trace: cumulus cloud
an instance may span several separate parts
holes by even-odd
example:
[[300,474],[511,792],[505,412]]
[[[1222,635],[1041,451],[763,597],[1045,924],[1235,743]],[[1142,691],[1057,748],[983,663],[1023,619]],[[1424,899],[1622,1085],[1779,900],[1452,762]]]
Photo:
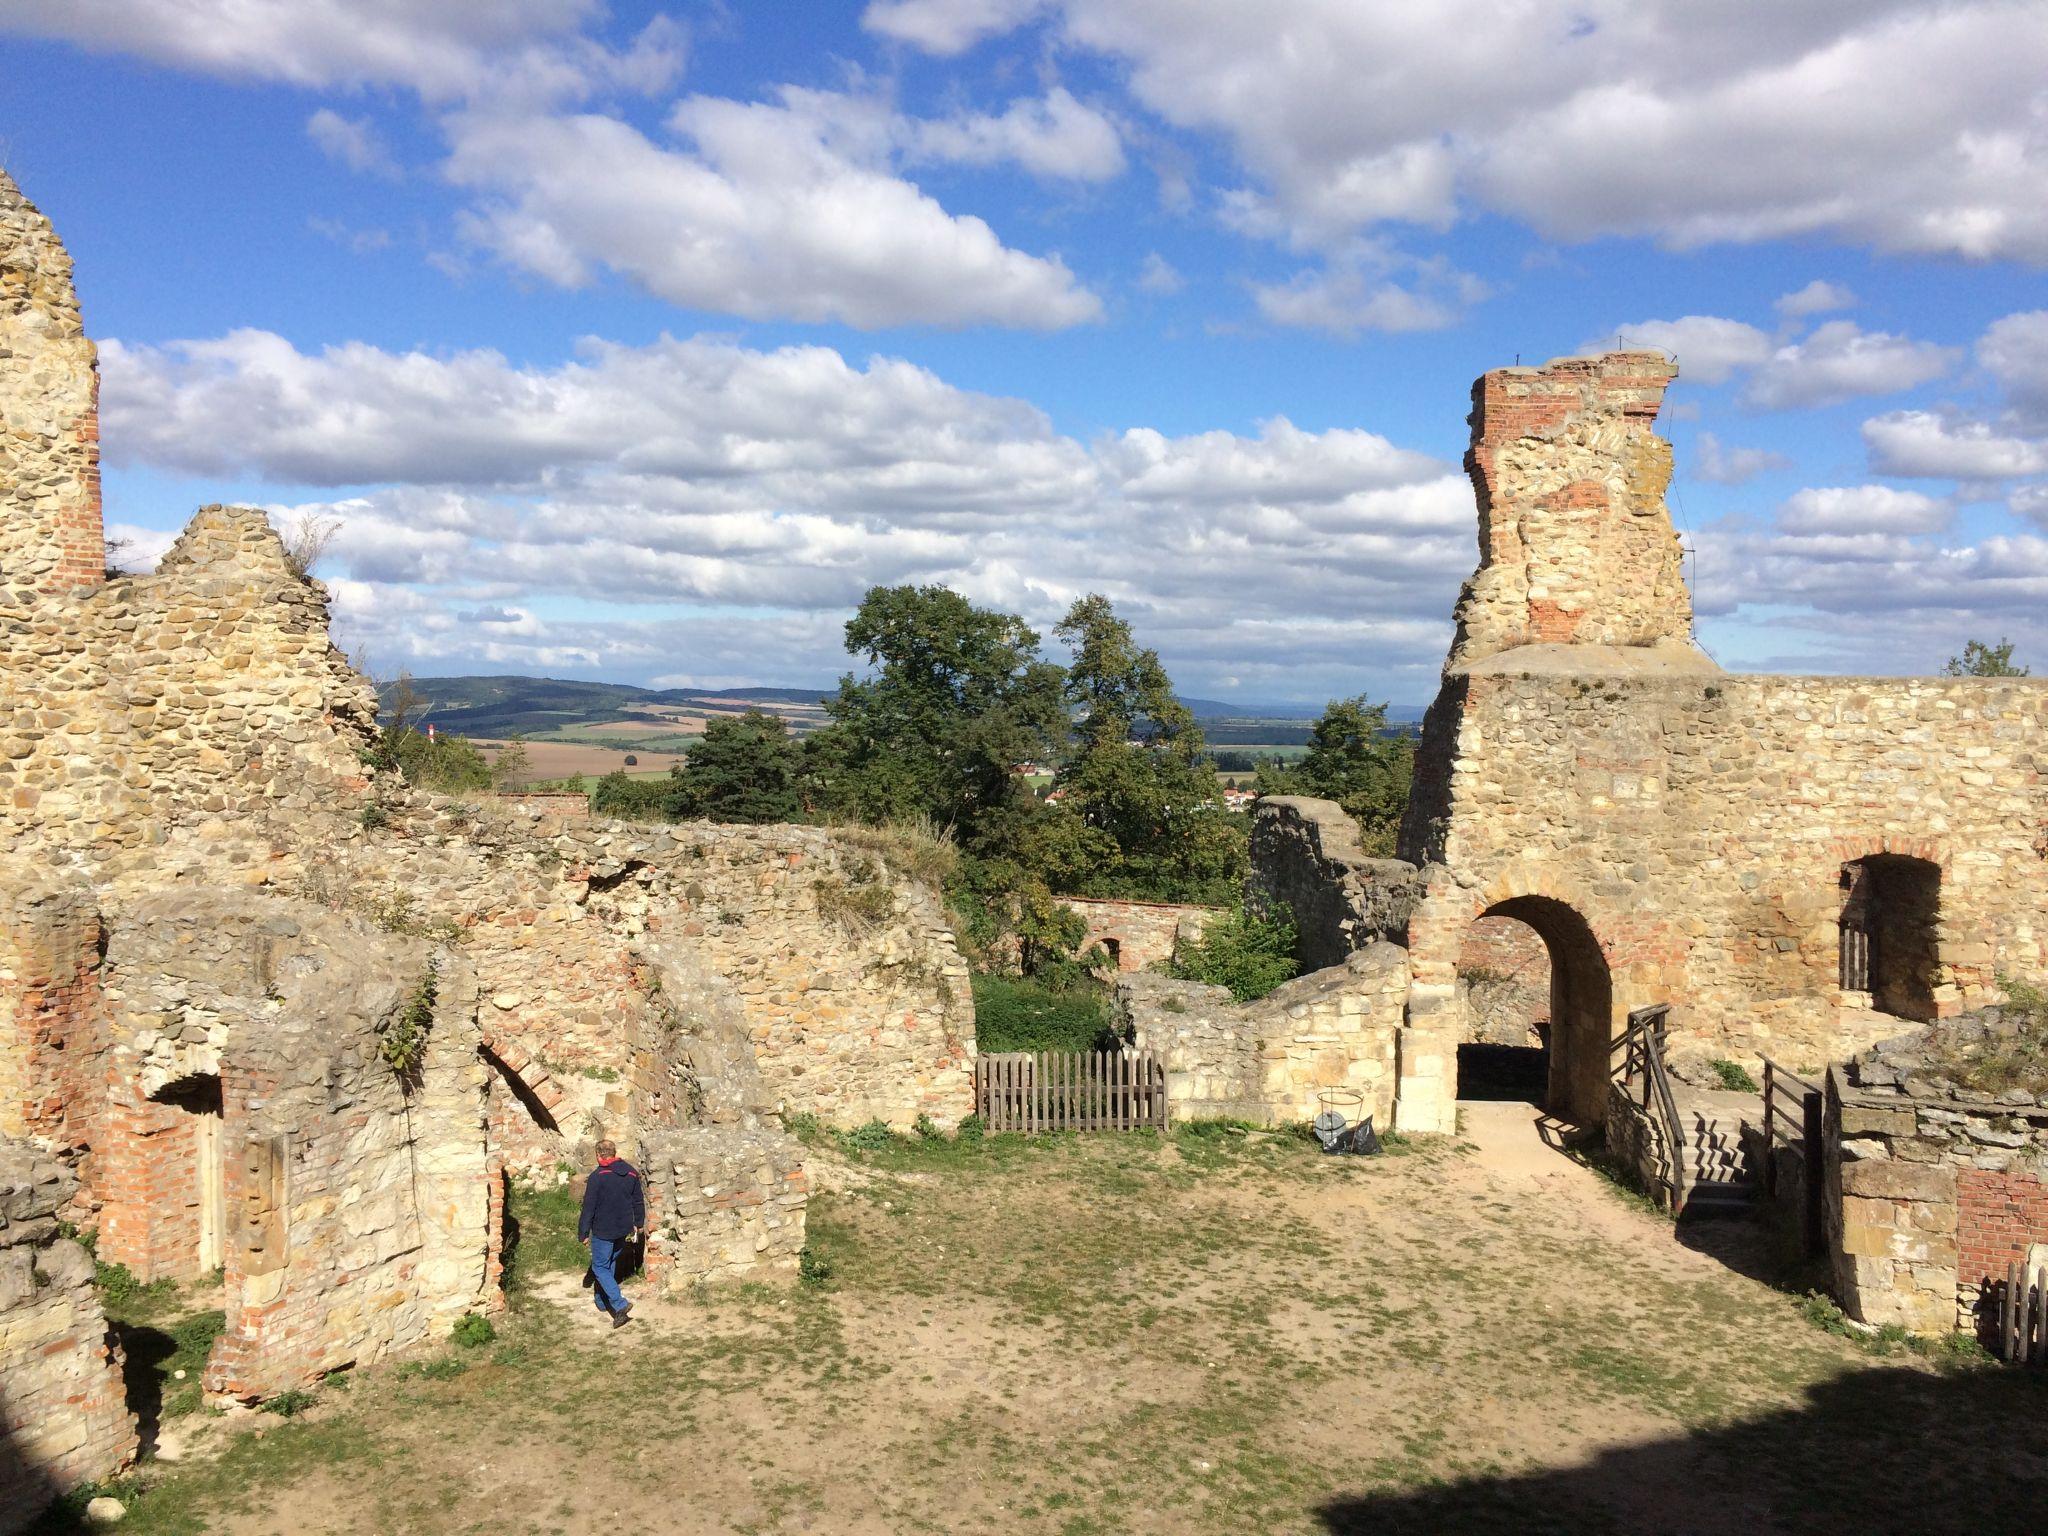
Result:
[[1865,422],[1861,432],[1875,472],[1906,477],[1994,481],[2048,472],[2048,443],[2003,431],[1986,422],[1931,411],[1913,410],[1888,413]]
[[0,31],[56,39],[97,51],[124,51],[165,64],[224,77],[277,81],[304,87],[406,86],[433,102],[486,94],[532,98],[577,97],[605,87],[653,91],[669,84],[682,65],[681,29],[659,16],[627,47],[615,49],[583,35],[605,12],[600,0],[239,0],[13,0],[0,11]]
[[1185,287],[1185,280],[1175,267],[1157,252],[1149,252],[1141,267],[1137,285],[1141,292],[1158,297],[1170,296],[1179,292]]
[[2048,433],[2048,309],[2008,315],[1989,326],[1975,348],[1978,361],[1998,380],[2016,417],[2035,428]]
[[1945,375],[1961,355],[1959,350],[1880,331],[1866,332],[1850,320],[1823,323],[1802,340],[1776,348],[1749,379],[1740,396],[1742,403],[1762,409],[1787,409],[1832,405],[1857,397],[1898,393]]
[[1399,332],[1443,329],[1457,322],[1461,312],[1450,304],[1398,282],[1353,270],[1302,270],[1283,284],[1252,284],[1253,298],[1262,317],[1277,325],[1320,330],[1347,337],[1366,331]]
[[309,116],[306,133],[328,158],[359,172],[386,176],[395,175],[398,169],[368,117],[350,119],[328,108],[321,108]]
[[1566,8],[1455,0],[1423,8],[1397,0],[1045,0],[876,0],[864,15],[870,29],[943,55],[1052,11],[1065,44],[1116,58],[1141,104],[1178,128],[1223,136],[1254,186],[1303,242],[1331,241],[1383,220],[1441,228],[1472,212],[1508,213],[1554,239],[1647,235],[1674,247],[1812,236],[1900,251],[2048,262],[2048,132],[2042,128],[2048,37],[2030,0],[1892,0],[1872,6],[1722,7],[1677,0],[1601,0]]
[[1953,511],[1947,502],[1916,491],[1904,491],[1879,485],[1803,489],[1788,498],[1779,511],[1778,526],[1786,532],[1801,534],[1912,534],[1936,532],[1948,526]]
[[985,38],[1015,29],[1044,9],[1048,0],[873,0],[862,15],[863,24],[874,32],[911,44],[932,55],[953,56]]
[[605,116],[461,114],[451,119],[449,178],[484,197],[465,222],[468,235],[511,265],[561,286],[582,286],[604,265],[672,303],[749,317],[844,322],[854,326],[998,324],[1050,330],[1098,319],[1101,303],[1059,260],[1009,249],[979,217],[953,215],[888,166],[900,126],[872,102],[835,93],[786,90],[777,103],[750,103],[697,95],[678,102],[667,119],[677,146],[659,145],[625,122]]
[[934,160],[981,166],[1012,162],[1035,176],[1100,182],[1121,175],[1126,163],[1117,127],[1102,113],[1076,99],[1065,88],[1054,87],[1043,99],[1019,99],[998,115],[962,113],[949,118],[925,121],[900,120],[910,160]]
[[[1448,612],[1475,553],[1470,486],[1447,464],[1362,430],[1308,431],[1276,418],[1251,435],[1218,431],[1177,437],[1140,427],[1087,444],[1060,433],[1030,404],[955,388],[921,367],[882,357],[857,367],[827,347],[756,350],[705,337],[632,347],[593,341],[556,368],[519,367],[488,351],[431,356],[351,344],[308,353],[269,333],[242,330],[213,340],[105,348],[104,435],[114,461],[170,472],[337,488],[317,509],[342,519],[330,567],[347,636],[392,663],[602,667],[642,675],[674,670],[679,654],[704,673],[814,679],[842,665],[837,630],[846,610],[875,582],[939,581],[1048,625],[1082,592],[1107,590],[1195,686],[1228,674],[1282,696],[1359,687],[1362,670],[1406,700],[1425,697],[1448,637]],[[692,609],[767,611],[723,630]]]
[[1697,384],[1716,385],[1726,382],[1736,371],[1755,366],[1771,356],[1771,338],[1759,328],[1736,320],[1709,316],[1691,315],[1672,320],[1645,320],[1617,326],[1611,333],[1581,343],[1579,350],[1583,355],[1607,351],[1619,343],[1623,348],[1660,350],[1675,358],[1682,378]]
[[1789,321],[1801,320],[1812,315],[1854,307],[1857,301],[1855,295],[1844,286],[1822,279],[1815,279],[1796,291],[1785,294],[1775,301],[1775,310]]
[[1774,451],[1753,448],[1724,446],[1715,433],[1703,431],[1697,437],[1690,469],[1693,476],[1706,482],[1727,485],[1741,485],[1765,472],[1791,468],[1792,459]]

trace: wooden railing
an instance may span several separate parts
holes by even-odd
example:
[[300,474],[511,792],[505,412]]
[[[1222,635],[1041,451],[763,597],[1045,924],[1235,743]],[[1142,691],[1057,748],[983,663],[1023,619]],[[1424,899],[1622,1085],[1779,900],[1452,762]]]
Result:
[[1622,1058],[1620,1080],[1631,1093],[1639,1091],[1645,1117],[1657,1133],[1662,1171],[1657,1176],[1668,1206],[1675,1215],[1682,1212],[1693,1184],[1688,1166],[1688,1142],[1680,1120],[1665,1059],[1665,1038],[1670,1008],[1666,1003],[1631,1011],[1619,1047]]
[[1775,1155],[1778,1145],[1800,1148],[1803,1174],[1803,1238],[1808,1257],[1824,1252],[1824,1194],[1821,1161],[1823,1144],[1822,1121],[1823,1094],[1819,1086],[1764,1058],[1763,1171],[1764,1194],[1771,1200],[1778,1199],[1778,1161]]
[[1162,1060],[1150,1051],[987,1053],[975,1059],[975,1104],[988,1132],[1015,1132],[1123,1130],[1167,1126],[1167,1076]]

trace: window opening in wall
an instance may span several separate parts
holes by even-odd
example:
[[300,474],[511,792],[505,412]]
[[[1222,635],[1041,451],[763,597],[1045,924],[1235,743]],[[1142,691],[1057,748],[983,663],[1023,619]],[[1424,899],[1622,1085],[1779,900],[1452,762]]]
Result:
[[191,1118],[191,1183],[185,1198],[195,1208],[196,1270],[203,1275],[223,1265],[225,1254],[226,1211],[222,1084],[218,1074],[203,1074],[182,1080],[162,1092],[163,1101],[185,1111]]
[[1844,899],[1840,920],[1839,981],[1844,992],[1868,994],[1873,1010],[1920,1022],[1936,1017],[1934,993],[1939,973],[1938,923],[1940,898],[1940,867],[1933,862],[1904,855],[1871,855],[1843,866],[1841,877]]

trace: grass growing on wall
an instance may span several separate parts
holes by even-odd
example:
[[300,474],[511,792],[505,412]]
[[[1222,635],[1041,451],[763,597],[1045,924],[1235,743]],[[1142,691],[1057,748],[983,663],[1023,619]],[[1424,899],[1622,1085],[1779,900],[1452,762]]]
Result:
[[1088,982],[1057,989],[1027,978],[977,974],[973,979],[977,1049],[984,1052],[1089,1050],[1110,1046],[1108,993],[1100,985]]

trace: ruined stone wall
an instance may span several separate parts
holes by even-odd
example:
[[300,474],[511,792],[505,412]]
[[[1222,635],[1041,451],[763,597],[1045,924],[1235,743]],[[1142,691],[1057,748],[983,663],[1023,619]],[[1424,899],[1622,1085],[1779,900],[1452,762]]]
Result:
[[639,1163],[647,1182],[649,1233],[647,1263],[649,1275],[665,1292],[677,1292],[700,1283],[755,1282],[794,1278],[805,1242],[805,1214],[809,1185],[796,1141],[773,1130],[734,1131],[700,1127],[660,1133],[642,1143]]
[[1309,797],[1265,796],[1254,802],[1250,836],[1251,888],[1255,899],[1270,908],[1289,911],[1296,926],[1296,957],[1305,972],[1342,964],[1350,954],[1380,940],[1401,941],[1422,885],[1413,864],[1367,856],[1356,820],[1333,801]]
[[106,1479],[127,1466],[137,1451],[137,1431],[125,1405],[121,1351],[112,1340],[93,1283],[93,1259],[80,1244],[60,1235],[58,1213],[71,1202],[71,1173],[24,1142],[0,1135],[0,1534],[23,1530],[34,1522],[49,1502],[83,1483]]
[[0,1135],[29,1136],[74,1167],[92,1143],[106,1074],[106,1041],[100,1002],[100,954],[103,935],[99,914],[88,892],[74,883],[53,879],[32,865],[0,859]]
[[2030,1245],[2048,1242],[2048,1095],[2017,1087],[1990,1092],[1960,1088],[1946,1073],[1938,1052],[2019,1028],[2017,1016],[1990,1009],[1978,1016],[1899,1038],[1827,1075],[1822,1146],[1826,1219],[1837,1291],[1851,1316],[1873,1324],[1897,1323],[1915,1331],[1989,1330],[2010,1261],[2024,1258]]
[[85,334],[73,285],[71,259],[46,220],[0,169],[0,609],[21,607],[39,595],[73,592],[98,586],[105,569],[96,445],[98,380],[95,348]]
[[1457,960],[1463,1026],[1460,1039],[1479,1043],[1523,1047],[1540,1045],[1550,1020],[1550,958],[1543,940],[1528,925],[1510,918],[1481,918],[1469,926]]
[[1114,956],[1114,970],[1120,973],[1157,969],[1173,958],[1181,945],[1197,941],[1209,921],[1217,915],[1216,909],[1193,905],[1085,898],[1062,898],[1062,905],[1082,917],[1088,928],[1079,948],[1082,954],[1099,945]]
[[[484,1126],[485,1071],[478,1059],[475,980],[458,958],[414,940],[270,896],[179,891],[140,901],[112,925],[107,965],[115,1082],[172,1123],[143,1138],[110,1124],[95,1152],[103,1167],[102,1253],[148,1274],[194,1274],[202,1207],[217,1198],[228,1323],[208,1362],[204,1384],[214,1397],[252,1399],[313,1382],[330,1369],[366,1363],[445,1332],[465,1311],[491,1306],[491,1176]],[[217,1164],[206,1166],[187,1095],[198,1084],[218,1085]],[[382,1054],[395,1032],[424,1030],[419,1065],[403,1072]]]
[[1928,858],[1941,867],[1936,1004],[1946,1014],[1996,997],[1996,975],[2048,973],[2048,775],[2048,682],[2036,680],[1823,678],[1633,672],[1593,648],[1577,648],[1582,671],[1564,674],[1506,666],[1529,653],[1512,651],[1464,675],[1452,709],[1430,725],[1449,740],[1444,819],[1417,829],[1408,852],[1437,866],[1410,928],[1419,1014],[1455,1007],[1455,970],[1472,922],[1502,902],[1531,895],[1558,901],[1589,923],[1613,982],[1613,1019],[1635,1006],[1671,1001],[1674,1045],[1753,1064],[1765,1053],[1795,1069],[1816,1069],[1902,1027],[1837,985],[1843,865],[1880,851]]
[[1517,646],[1546,643],[1691,647],[1691,603],[1682,576],[1680,546],[1662,502],[1672,469],[1670,447],[1652,428],[1666,388],[1678,370],[1658,353],[1614,353],[1599,357],[1556,360],[1542,368],[1502,368],[1483,375],[1473,390],[1472,443],[1465,460],[1478,498],[1480,565],[1461,593],[1451,664],[1460,666]]
[[1137,1048],[1158,1051],[1167,1069],[1169,1109],[1178,1118],[1225,1116],[1271,1124],[1310,1121],[1318,1111],[1322,1089],[1355,1090],[1381,1129],[1391,1128],[1404,1043],[1403,1004],[1407,982],[1406,954],[1384,942],[1359,951],[1342,964],[1288,982],[1261,1000],[1238,1006],[1223,988],[1141,974],[1118,983],[1115,1008],[1118,1033]]

